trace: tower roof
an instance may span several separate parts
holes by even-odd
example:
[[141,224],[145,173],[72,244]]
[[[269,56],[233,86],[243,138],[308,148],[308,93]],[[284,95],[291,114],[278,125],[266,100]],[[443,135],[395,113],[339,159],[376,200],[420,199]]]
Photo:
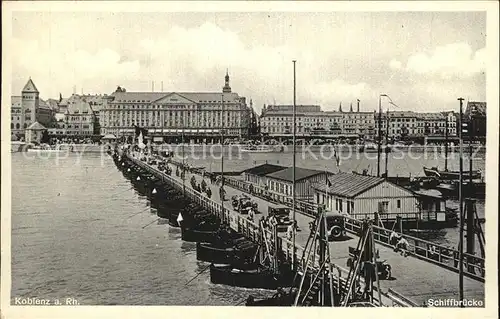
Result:
[[229,85],[230,80],[228,72],[228,68],[226,71],[225,80],[225,84],[223,88],[223,93],[231,93],[231,89],[230,84]]
[[39,93],[39,92],[36,87],[34,83],[30,77],[28,81],[21,92],[25,93],[23,92],[32,93]]

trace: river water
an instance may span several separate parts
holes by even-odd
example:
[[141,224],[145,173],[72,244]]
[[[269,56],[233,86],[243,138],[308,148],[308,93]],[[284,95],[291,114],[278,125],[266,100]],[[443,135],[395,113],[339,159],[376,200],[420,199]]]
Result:
[[[209,265],[196,260],[195,244],[183,242],[180,238],[180,230],[172,228],[149,211],[146,198],[137,194],[115,166],[111,158],[103,154],[67,154],[63,157],[52,154],[46,158],[19,153],[12,153],[12,283],[11,298],[13,305],[15,297],[44,298],[75,298],[81,305],[235,305],[242,302],[250,293],[259,296],[270,295],[269,291],[227,287],[210,283],[208,270],[204,272],[186,286],[187,282]],[[240,170],[266,161],[286,165],[291,164],[291,154],[244,154],[240,157],[225,160],[225,170]],[[455,246],[457,241],[457,229],[450,229],[430,236],[430,240]],[[325,166],[331,170],[332,160],[301,159],[298,155],[297,166],[321,169]],[[391,170],[401,166],[401,175],[408,171],[418,171],[424,163],[413,161],[392,160]],[[195,165],[219,169],[220,159],[201,159],[197,156],[191,156],[187,161]],[[341,167],[353,169],[371,162],[345,160],[341,161]],[[481,203],[478,207],[479,214],[484,216],[484,207]],[[484,157],[481,163],[478,159],[476,166],[484,169]],[[429,166],[436,162],[424,162]]]

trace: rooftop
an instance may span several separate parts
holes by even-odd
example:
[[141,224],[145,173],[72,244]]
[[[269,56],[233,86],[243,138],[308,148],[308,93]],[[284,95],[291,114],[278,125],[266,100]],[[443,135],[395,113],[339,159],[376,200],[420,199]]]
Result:
[[466,116],[469,116],[472,110],[472,114],[476,116],[486,116],[486,102],[479,102],[471,101],[467,103],[467,105],[465,113]]
[[39,93],[39,92],[36,87],[34,83],[31,78],[30,78],[24,87],[22,91],[24,93]]
[[[277,179],[286,181],[293,182],[293,167],[290,167],[265,175],[269,178]],[[312,169],[308,169],[296,167],[295,170],[295,180],[297,181],[321,174],[325,173],[325,171],[314,170]]]
[[34,130],[36,131],[41,130],[45,130],[46,128],[38,122],[35,122],[33,123],[26,129],[30,130]]
[[90,114],[92,113],[92,109],[89,104],[89,103],[84,101],[78,100],[80,101],[76,101],[73,103],[68,105],[67,113],[70,114]]
[[272,173],[285,169],[286,167],[278,165],[269,164],[265,164],[259,165],[245,170],[241,172],[243,173],[260,176],[264,176],[268,174]]
[[202,92],[115,92],[110,96],[115,98],[114,99],[113,103],[151,103],[168,96],[174,94],[178,95],[194,102],[195,103],[220,103],[223,97],[225,102],[239,102],[240,98],[237,93]]
[[330,188],[324,183],[315,184],[314,188],[337,196],[352,198],[384,182],[384,178],[349,173],[341,172],[340,173],[333,175],[328,178],[331,184]]

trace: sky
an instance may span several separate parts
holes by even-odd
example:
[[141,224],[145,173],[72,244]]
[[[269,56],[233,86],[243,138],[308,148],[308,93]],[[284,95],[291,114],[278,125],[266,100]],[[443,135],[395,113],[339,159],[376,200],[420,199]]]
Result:
[[110,94],[120,85],[130,91],[151,91],[154,80],[154,91],[166,91],[184,92],[193,91],[218,92],[222,90],[225,72],[229,71],[232,90],[252,101],[258,112],[264,104],[293,104],[293,60],[296,60],[296,104],[320,104],[324,110],[337,110],[340,102],[345,110],[359,98],[362,112],[378,109],[378,95],[387,94],[398,107],[383,102],[383,108],[428,112],[458,109],[457,98],[486,101],[486,12],[315,12],[185,13],[13,12],[12,31],[12,95],[19,95],[30,76],[44,99],[70,96],[76,86],[76,93],[95,94]]

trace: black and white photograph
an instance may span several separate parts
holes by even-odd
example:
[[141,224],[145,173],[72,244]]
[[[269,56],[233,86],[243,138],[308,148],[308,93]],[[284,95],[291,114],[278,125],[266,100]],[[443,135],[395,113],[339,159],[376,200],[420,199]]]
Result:
[[497,281],[498,153],[498,41],[498,6],[498,2],[442,3],[443,9],[429,2],[426,10],[410,3],[342,2],[206,2],[110,2],[6,2],[2,2],[3,38],[2,113],[2,318],[18,318],[23,311],[66,309],[68,314],[81,315],[79,306],[228,306],[269,311],[276,307],[474,308],[480,316],[495,315],[498,302],[491,290]]

